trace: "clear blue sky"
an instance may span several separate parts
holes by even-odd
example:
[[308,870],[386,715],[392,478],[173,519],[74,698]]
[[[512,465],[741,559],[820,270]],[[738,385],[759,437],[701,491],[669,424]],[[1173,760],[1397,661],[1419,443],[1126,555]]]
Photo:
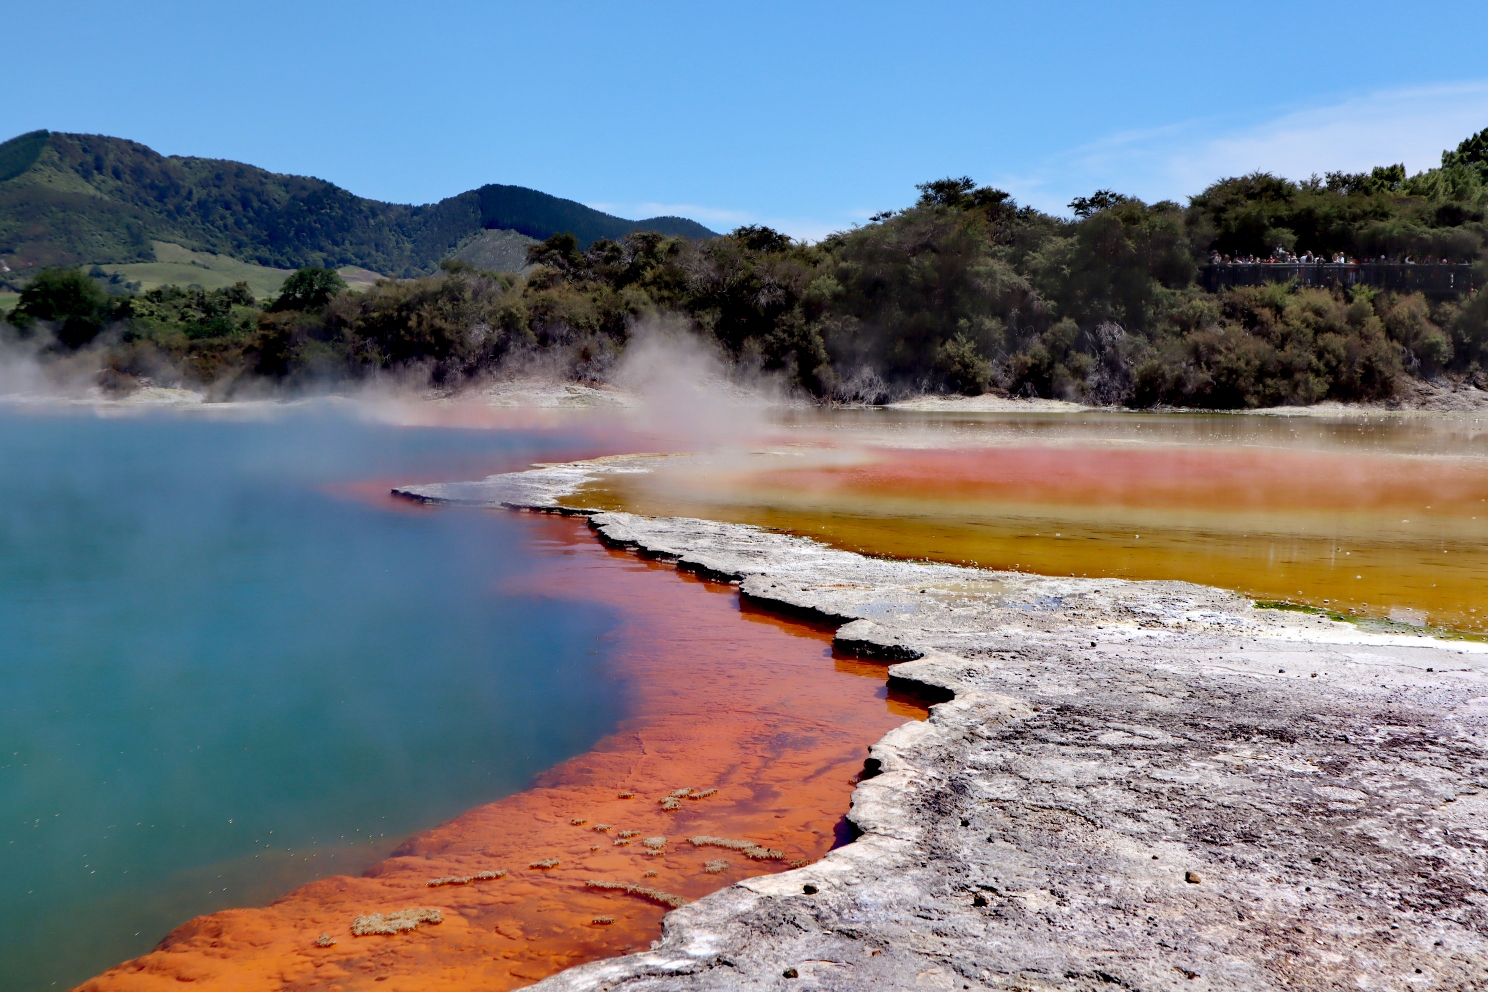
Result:
[[7,136],[38,128],[128,136],[165,153],[228,158],[331,180],[361,195],[402,202],[428,202],[489,182],[525,185],[634,217],[681,212],[720,229],[762,222],[811,238],[913,200],[915,182],[961,173],[1012,191],[1020,201],[1060,212],[1071,197],[1105,186],[1152,200],[1190,196],[1216,177],[1262,167],[1293,176],[1404,160],[1414,170],[1434,165],[1442,148],[1488,125],[1488,5],[1477,3],[940,3],[416,3],[10,2],[0,14],[4,44],[0,128]]

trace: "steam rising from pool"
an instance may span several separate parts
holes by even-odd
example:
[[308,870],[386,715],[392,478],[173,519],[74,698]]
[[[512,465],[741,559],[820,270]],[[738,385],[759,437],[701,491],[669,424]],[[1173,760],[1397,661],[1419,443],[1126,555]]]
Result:
[[737,364],[728,362],[715,343],[706,341],[679,324],[653,320],[638,326],[617,367],[612,380],[637,398],[628,423],[635,431],[661,439],[682,450],[727,450],[749,445],[771,433],[773,416],[783,409],[803,406],[800,398],[793,399],[781,378],[740,368]]

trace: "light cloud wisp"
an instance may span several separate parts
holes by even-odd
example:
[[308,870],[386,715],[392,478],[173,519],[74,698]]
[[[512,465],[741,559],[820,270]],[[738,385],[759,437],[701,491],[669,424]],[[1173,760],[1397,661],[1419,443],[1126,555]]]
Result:
[[1326,105],[1291,110],[1259,124],[1231,128],[1214,119],[1195,120],[1143,131],[1114,135],[1051,159],[1036,175],[1007,183],[1033,205],[1062,214],[1071,198],[1105,186],[1150,200],[1175,199],[1181,202],[1220,178],[1264,170],[1298,180],[1329,171],[1366,171],[1374,166],[1403,162],[1411,173],[1439,165],[1441,152],[1488,125],[1488,80],[1379,92]]

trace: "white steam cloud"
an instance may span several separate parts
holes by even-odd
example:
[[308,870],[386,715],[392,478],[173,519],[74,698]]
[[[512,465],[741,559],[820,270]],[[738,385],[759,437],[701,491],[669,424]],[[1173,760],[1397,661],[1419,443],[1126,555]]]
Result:
[[638,325],[611,377],[613,384],[634,395],[639,402],[629,416],[631,428],[692,450],[733,446],[758,438],[767,430],[770,409],[791,402],[778,378],[748,372],[730,364],[717,346],[701,337],[680,319],[655,318]]

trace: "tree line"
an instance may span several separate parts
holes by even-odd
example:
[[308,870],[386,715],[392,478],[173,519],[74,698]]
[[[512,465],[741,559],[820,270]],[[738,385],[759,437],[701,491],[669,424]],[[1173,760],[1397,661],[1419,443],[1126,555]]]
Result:
[[433,276],[385,281],[353,293],[328,269],[300,269],[273,301],[255,301],[245,286],[215,291],[171,287],[114,297],[78,270],[48,270],[24,290],[7,332],[59,352],[92,347],[118,376],[160,376],[168,368],[225,392],[246,383],[354,380],[391,371],[416,371],[453,388],[533,355],[577,378],[601,379],[647,317],[681,314],[742,368],[779,374],[822,401],[875,402],[917,392],[998,393],[1140,407],[1171,405],[1229,408],[1389,398],[1408,376],[1481,375],[1488,360],[1488,295],[1439,300],[1357,286],[1346,291],[1279,284],[1205,292],[1195,281],[1199,264],[1215,252],[1241,256],[1288,252],[1444,259],[1474,265],[1479,285],[1485,273],[1488,137],[1488,128],[1443,155],[1442,166],[1410,177],[1401,165],[1292,182],[1266,173],[1220,180],[1189,201],[1148,203],[1104,189],[1070,203],[1072,218],[1048,215],[963,176],[922,183],[915,203],[811,244],[756,225],[701,242],[644,231],[582,245],[569,233],[532,245],[525,273],[492,273],[449,260]]

